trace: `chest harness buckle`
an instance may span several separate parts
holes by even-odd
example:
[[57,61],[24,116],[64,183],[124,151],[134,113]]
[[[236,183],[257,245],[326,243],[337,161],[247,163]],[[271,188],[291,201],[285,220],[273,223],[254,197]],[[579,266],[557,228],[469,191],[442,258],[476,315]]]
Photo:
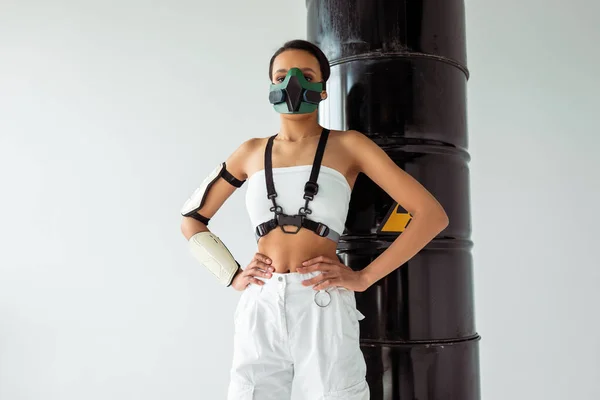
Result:
[[272,154],[273,140],[278,135],[273,135],[268,139],[265,151],[265,157],[264,162],[267,193],[267,198],[272,201],[273,205],[269,210],[275,214],[272,219],[257,226],[255,234],[257,240],[279,226],[284,233],[293,234],[297,234],[302,227],[310,230],[322,237],[326,237],[336,242],[339,240],[340,234],[334,231],[324,224],[308,218],[312,211],[309,207],[309,203],[318,192],[319,187],[317,183],[320,168],[328,137],[330,131],[324,128],[321,134],[315,155],[309,180],[304,187],[304,197],[305,202],[304,206],[300,207],[297,214],[293,215],[288,215],[284,213],[282,207],[276,204],[276,200],[277,194],[274,187],[272,167]]

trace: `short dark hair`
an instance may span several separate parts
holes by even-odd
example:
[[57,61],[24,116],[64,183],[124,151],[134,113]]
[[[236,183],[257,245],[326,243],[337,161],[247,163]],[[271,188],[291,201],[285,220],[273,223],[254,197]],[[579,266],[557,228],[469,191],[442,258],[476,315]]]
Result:
[[318,60],[322,76],[323,82],[326,82],[330,76],[330,68],[329,61],[320,48],[312,43],[304,40],[293,40],[287,42],[275,52],[270,61],[269,70],[269,80],[272,80],[272,71],[275,58],[286,50],[302,50],[310,53]]

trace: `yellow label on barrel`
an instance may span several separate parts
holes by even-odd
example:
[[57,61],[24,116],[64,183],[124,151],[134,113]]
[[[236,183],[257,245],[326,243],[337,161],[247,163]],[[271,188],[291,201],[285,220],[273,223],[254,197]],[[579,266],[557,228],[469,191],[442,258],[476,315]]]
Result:
[[388,212],[386,216],[378,229],[378,233],[400,233],[404,231],[410,222],[412,216],[397,203],[394,203]]

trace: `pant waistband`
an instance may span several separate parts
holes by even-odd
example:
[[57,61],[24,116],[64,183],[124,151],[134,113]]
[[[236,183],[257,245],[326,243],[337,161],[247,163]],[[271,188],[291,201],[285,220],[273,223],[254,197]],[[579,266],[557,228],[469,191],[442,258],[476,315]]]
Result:
[[302,281],[307,280],[321,274],[320,270],[307,273],[300,273],[296,272],[284,273],[273,272],[271,278],[257,277],[256,278],[261,280],[266,283],[260,287],[264,290],[274,290],[286,287],[289,289],[306,289],[315,292],[311,285],[306,286],[302,284]]

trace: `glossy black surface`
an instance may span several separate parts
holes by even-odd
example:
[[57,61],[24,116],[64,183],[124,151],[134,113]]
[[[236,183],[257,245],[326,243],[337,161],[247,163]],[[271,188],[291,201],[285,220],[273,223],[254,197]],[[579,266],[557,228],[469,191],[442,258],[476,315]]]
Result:
[[[328,100],[320,104],[320,124],[331,129],[356,129],[371,137],[402,168],[418,180],[440,201],[450,218],[450,225],[410,261],[362,293],[356,293],[358,309],[367,316],[361,323],[361,345],[366,357],[372,399],[433,399],[476,400],[480,398],[478,348],[479,337],[475,327],[473,292],[473,273],[470,211],[466,93],[467,78],[464,9],[463,0],[401,1],[369,0],[307,0],[308,18],[308,39],[321,47],[332,62],[332,74],[327,86]],[[386,249],[400,233],[380,233],[381,228],[396,202],[362,173],[354,188],[345,231],[338,248],[340,259],[354,269],[362,269]]]
[[477,347],[468,342],[414,344],[404,345],[379,343],[371,345],[370,342],[363,342],[362,348],[367,364],[367,378],[369,383],[371,399],[392,400],[454,400],[479,399],[479,356]]
[[464,1],[458,0],[306,0],[308,15],[307,24],[309,41],[319,42],[320,48],[325,52],[333,65],[352,59],[386,57],[397,55],[413,57],[433,56],[440,61],[452,64],[468,73],[466,69],[466,46]]

